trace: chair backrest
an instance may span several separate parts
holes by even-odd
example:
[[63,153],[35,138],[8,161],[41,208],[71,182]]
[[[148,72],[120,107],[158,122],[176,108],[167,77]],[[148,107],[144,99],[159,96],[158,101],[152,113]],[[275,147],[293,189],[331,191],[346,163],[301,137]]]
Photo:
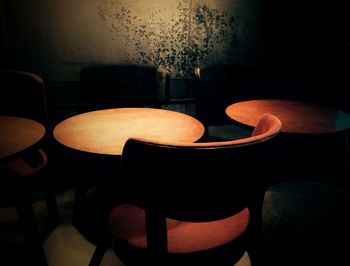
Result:
[[[119,193],[125,201],[130,202],[144,209],[146,216],[147,250],[153,261],[162,260],[167,251],[167,240],[166,217],[182,221],[195,222],[214,221],[232,216],[246,208],[250,210],[251,224],[249,232],[254,232],[260,222],[261,216],[261,206],[263,201],[264,177],[271,169],[273,151],[270,139],[277,135],[281,127],[279,119],[266,113],[261,119],[257,126],[254,134],[248,138],[231,141],[207,143],[160,143],[137,139],[129,139],[124,147],[118,184]],[[256,217],[257,221],[253,221]]]
[[232,141],[205,143],[160,143],[139,139],[130,139],[126,142],[122,155],[120,173],[117,185],[118,193],[126,202],[130,202],[144,209],[146,216],[147,250],[153,264],[162,265],[162,261],[167,252],[167,236],[166,217],[182,221],[197,222],[213,221],[232,216],[246,208],[250,210],[251,224],[249,232],[254,232],[260,224],[264,190],[264,176],[271,171],[273,160],[271,160],[273,153],[270,139],[279,133],[281,126],[280,120],[273,115],[265,114],[260,120],[251,137]]
[[42,78],[35,74],[23,71],[7,70],[0,70],[0,115],[11,115],[24,117],[36,120],[44,124],[47,122],[47,111],[46,104],[45,87]]
[[169,77],[167,72],[156,67],[139,65],[95,65],[82,69],[80,77],[80,85],[79,94],[82,102],[96,106],[108,107],[129,106],[151,105],[163,102],[168,97]]
[[274,115],[266,114],[261,119],[251,137],[232,141],[205,143],[181,143],[175,144],[159,143],[135,139],[129,139],[124,148],[121,163],[121,170],[118,185],[121,194],[133,202],[147,208],[155,208],[159,210],[165,215],[179,220],[200,221],[220,219],[246,207],[250,198],[251,193],[262,184],[263,169],[267,166],[265,161],[269,156],[269,140],[279,132],[282,123]]

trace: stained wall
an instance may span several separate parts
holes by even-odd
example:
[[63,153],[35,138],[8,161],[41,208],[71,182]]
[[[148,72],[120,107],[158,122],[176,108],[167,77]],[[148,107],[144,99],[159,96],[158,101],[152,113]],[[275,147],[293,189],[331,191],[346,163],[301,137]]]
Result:
[[254,63],[258,55],[260,38],[259,32],[261,13],[260,0],[136,0],[132,1],[124,0],[38,0],[32,1],[10,0],[2,0],[1,11],[3,50],[2,65],[31,70],[41,74],[48,80],[78,80],[80,69],[84,66],[94,64],[129,63],[161,66],[169,71],[172,77],[192,77],[194,67],[210,63]]

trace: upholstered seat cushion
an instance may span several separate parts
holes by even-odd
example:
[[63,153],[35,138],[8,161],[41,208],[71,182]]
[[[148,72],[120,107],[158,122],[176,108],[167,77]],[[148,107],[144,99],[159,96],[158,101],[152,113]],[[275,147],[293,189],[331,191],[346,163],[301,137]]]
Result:
[[[230,217],[212,222],[204,222],[196,223],[179,221],[167,218],[168,251],[171,253],[186,253],[206,250],[228,243],[242,234],[247,229],[249,221],[249,210],[246,208],[240,212]],[[145,221],[145,214],[144,210],[132,204],[123,204],[113,208],[109,220],[109,222],[113,236],[117,239],[121,238],[126,240],[130,245],[143,248],[147,248],[147,243]]]

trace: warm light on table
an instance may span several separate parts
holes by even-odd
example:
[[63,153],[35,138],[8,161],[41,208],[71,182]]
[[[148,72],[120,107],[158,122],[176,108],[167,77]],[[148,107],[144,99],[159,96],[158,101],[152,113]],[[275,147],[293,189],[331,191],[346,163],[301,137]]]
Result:
[[53,133],[56,140],[67,147],[78,150],[92,153],[112,155],[121,155],[124,144],[131,137],[138,138],[142,138],[159,141],[172,142],[193,142],[199,139],[204,133],[204,127],[199,121],[192,117],[181,113],[162,109],[144,108],[117,108],[113,109],[108,109],[85,113],[69,118],[63,121],[56,126]]

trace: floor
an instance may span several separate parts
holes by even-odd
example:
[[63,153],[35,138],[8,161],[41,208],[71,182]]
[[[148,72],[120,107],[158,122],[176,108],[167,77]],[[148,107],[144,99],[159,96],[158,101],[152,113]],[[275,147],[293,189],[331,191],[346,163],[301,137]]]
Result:
[[350,235],[350,195],[349,191],[322,183],[310,181],[290,181],[270,188],[265,195],[264,208],[263,212],[264,224],[263,241],[264,239],[264,265],[342,265],[349,265],[349,255],[350,247],[349,243]]
[[[306,181],[289,181],[271,187],[265,194],[263,213],[263,235],[262,239],[263,261],[263,266],[316,265],[338,265],[342,262],[349,261],[348,255],[350,250],[349,240],[350,236],[350,191],[318,182]],[[60,219],[60,225],[48,235],[44,243],[44,247],[49,266],[77,266],[88,265],[95,246],[88,238],[87,227],[78,229],[71,224],[74,189],[67,188],[57,193],[57,201],[59,205]],[[6,246],[8,254],[14,255],[9,263],[0,265],[22,265],[26,258],[21,255],[25,249],[21,239],[12,235],[10,238],[12,243],[10,248]],[[117,258],[111,250],[107,250],[101,264],[103,266],[123,266],[122,262]],[[40,222],[45,221],[45,205],[43,201],[38,201],[33,205]],[[0,216],[2,224],[17,215],[13,209],[6,209]],[[237,265],[246,266],[251,265],[247,255]],[[94,199],[94,192],[90,191],[90,200]],[[1,234],[0,240],[4,238],[6,234]],[[92,218],[89,226],[93,227]]]
[[[94,239],[94,235],[89,233],[89,230],[93,231],[95,222],[93,215],[94,210],[84,218],[90,218],[89,222],[85,224],[81,224],[78,229],[72,225],[72,212],[75,193],[74,189],[69,188],[57,194],[57,200],[60,216],[60,225],[48,234],[44,241],[44,248],[47,261],[49,266],[84,266],[89,264],[92,255],[95,249]],[[26,257],[20,254],[25,254],[25,247],[23,237],[16,232],[17,227],[13,226],[10,231],[0,233],[0,248],[1,246],[0,257],[1,265],[8,266],[26,265]],[[100,266],[123,266],[124,264],[117,258],[112,249],[108,249],[105,254],[101,262]],[[0,223],[8,225],[17,219],[17,214],[15,208],[8,208],[6,209],[1,209],[0,216]],[[33,207],[40,224],[45,224],[46,214],[46,207],[44,201],[38,201],[33,204]],[[250,262],[248,254],[246,252],[242,258],[235,266],[249,266]],[[88,206],[94,199],[94,191],[88,191]],[[94,208],[93,203],[88,207]],[[92,241],[87,240],[92,238]]]

